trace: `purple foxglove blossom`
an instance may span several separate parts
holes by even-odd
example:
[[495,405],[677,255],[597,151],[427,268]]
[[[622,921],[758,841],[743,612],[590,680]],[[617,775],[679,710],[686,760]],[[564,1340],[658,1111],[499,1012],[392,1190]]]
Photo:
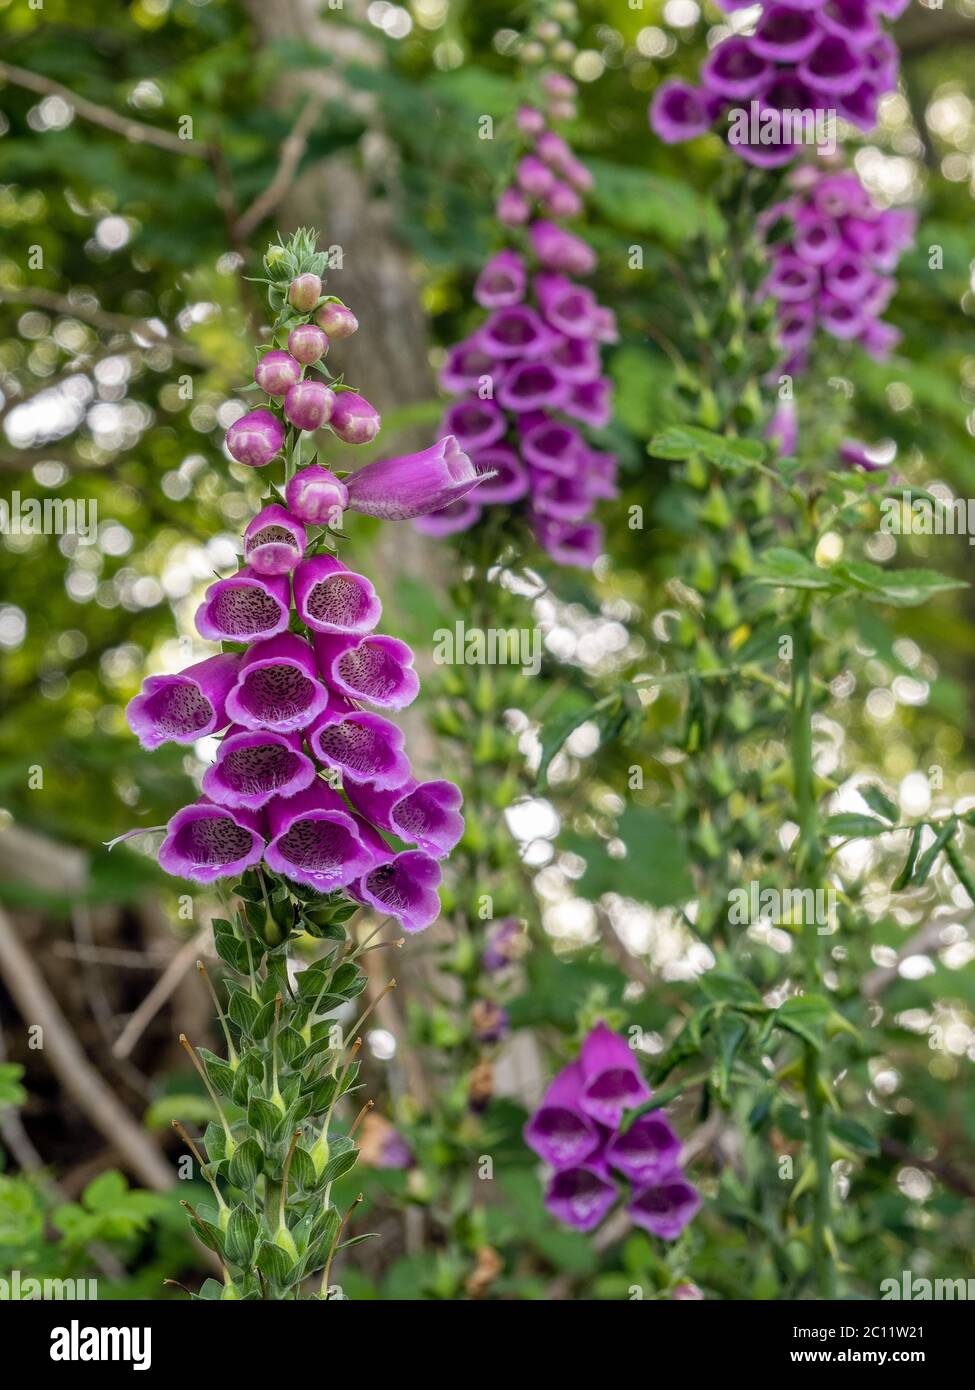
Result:
[[411,780],[410,763],[404,751],[405,741],[402,731],[380,715],[356,709],[340,697],[331,696],[327,707],[306,731],[307,742],[315,756],[326,766],[340,773],[344,786],[365,783],[378,792],[401,788]]
[[260,574],[285,574],[294,569],[304,554],[306,543],[305,527],[281,505],[272,502],[251,520],[244,532],[243,541],[244,560],[249,568]]
[[442,537],[469,529],[476,524],[482,514],[482,508],[467,498],[452,503],[441,510],[416,519],[414,526],[420,532],[435,537]]
[[779,344],[789,352],[793,352],[806,346],[812,339],[815,329],[816,314],[814,300],[808,300],[799,303],[780,305],[777,332]]
[[336,301],[329,301],[319,307],[315,315],[315,324],[323,330],[330,339],[341,340],[352,336],[358,329],[359,325],[356,315],[345,305]]
[[562,407],[565,413],[596,429],[604,428],[610,421],[612,414],[611,402],[612,384],[608,379],[600,378],[592,382],[573,385]]
[[441,880],[441,871],[436,861],[422,851],[410,850],[394,855],[387,849],[388,860],[362,876],[350,890],[357,899],[375,908],[378,913],[394,917],[407,933],[422,931],[439,917],[440,903],[437,890]]
[[226,697],[236,681],[240,660],[238,654],[217,654],[174,675],[151,675],[144,680],[141,692],[130,701],[126,709],[127,722],[143,748],[152,750],[167,742],[189,744],[222,728],[228,721],[225,710]]
[[535,144],[535,152],[556,169],[561,169],[565,161],[572,157],[572,152],[566,141],[553,130],[547,129],[540,132]]
[[828,0],[818,11],[818,20],[824,29],[848,41],[853,47],[860,48],[868,45],[877,34],[877,22],[874,14],[875,0]]
[[733,35],[717,44],[701,67],[701,78],[705,87],[722,97],[739,100],[746,100],[757,95],[771,73],[769,63],[757,52],[748,39]]
[[771,4],[766,7],[758,21],[754,34],[748,41],[751,50],[761,58],[782,63],[797,62],[809,56],[821,40],[822,31],[813,15],[807,11],[798,10],[784,4]]
[[520,303],[524,296],[527,284],[527,274],[523,259],[515,251],[503,250],[489,260],[480,272],[474,287],[474,296],[477,302],[487,308],[507,307]]
[[840,340],[848,340],[856,338],[864,329],[866,325],[865,318],[857,306],[828,293],[823,293],[819,300],[820,321],[830,334]]
[[484,469],[477,469],[455,436],[448,434],[426,450],[410,455],[370,463],[347,479],[349,507],[355,511],[389,520],[400,520],[422,516],[459,500],[477,486]]
[[592,1118],[612,1128],[618,1126],[624,1110],[634,1108],[649,1097],[651,1092],[644,1078],[635,1055],[625,1040],[600,1021],[583,1042],[580,1058],[583,1082],[579,1098],[580,1107]]
[[470,496],[480,503],[495,504],[513,502],[525,496],[529,489],[529,479],[526,469],[513,449],[506,445],[500,444],[478,451],[473,460],[478,475],[484,478]]
[[874,277],[870,269],[860,258],[853,254],[840,252],[833,259],[822,271],[825,284],[830,293],[841,299],[856,303],[864,300],[874,281]]
[[584,460],[585,446],[581,436],[574,427],[554,420],[545,420],[532,426],[522,435],[521,448],[524,458],[531,466],[570,477],[578,473]]
[[288,351],[269,351],[261,358],[255,369],[254,378],[258,385],[271,396],[283,397],[294,384],[301,380],[302,366]]
[[527,106],[521,106],[516,113],[516,122],[519,130],[523,133],[531,135],[537,134],[545,129],[545,121],[543,116],[537,109]]
[[796,219],[796,236],[793,244],[797,255],[803,262],[811,265],[820,266],[831,260],[840,248],[840,236],[835,223],[825,220],[813,209],[804,209]]
[[575,1168],[593,1157],[604,1141],[596,1122],[584,1112],[580,1105],[583,1077],[580,1061],[575,1061],[558,1072],[549,1085],[540,1104],[523,1129],[525,1142],[547,1164],[556,1169]]
[[283,733],[302,729],[312,722],[327,704],[327,693],[319,680],[314,654],[307,641],[293,633],[285,632],[271,639],[253,644],[243,656],[236,686],[227,697],[227,711],[236,723],[250,729],[267,729]]
[[616,1201],[617,1189],[608,1179],[603,1170],[592,1166],[578,1166],[564,1169],[553,1174],[544,1198],[545,1207],[555,1218],[581,1232],[587,1232],[595,1228],[603,1219]]
[[540,544],[549,556],[559,564],[589,569],[602,552],[603,544],[602,528],[596,523],[575,524],[557,521],[551,518],[536,517],[533,522],[534,530]]
[[879,33],[868,46],[861,50],[863,60],[866,67],[868,80],[873,82],[879,91],[884,92],[893,88],[896,84],[897,74],[899,66],[899,51],[893,39],[887,33]]
[[586,483],[591,497],[609,499],[617,495],[616,481],[618,470],[618,460],[616,455],[600,451],[589,451],[586,458]]
[[605,1152],[606,1162],[623,1174],[637,1186],[649,1186],[669,1177],[676,1169],[681,1147],[680,1141],[665,1118],[657,1113],[650,1113],[638,1117],[625,1133],[615,1135],[610,1139]]
[[495,215],[501,223],[507,226],[514,226],[526,224],[530,216],[530,205],[521,192],[513,186],[504,190],[499,197],[495,206]]
[[285,440],[285,427],[280,419],[266,408],[260,408],[244,415],[228,428],[225,441],[228,452],[236,461],[251,467],[262,467],[269,463],[279,452]]
[[620,340],[615,312],[606,306],[597,305],[593,314],[594,326],[594,333],[597,341],[605,343],[614,343]]
[[553,223],[539,219],[530,226],[529,235],[533,250],[541,265],[547,270],[583,275],[590,273],[596,267],[596,255],[587,243]]
[[571,98],[575,95],[577,88],[573,79],[564,74],[556,72],[548,72],[544,77],[542,81],[543,88],[548,95],[557,98]]
[[295,277],[290,284],[288,292],[288,303],[301,313],[307,313],[315,308],[322,294],[322,281],[318,275],[311,273],[305,273]]
[[585,518],[591,510],[592,503],[585,477],[581,474],[574,477],[563,477],[556,474],[532,470],[531,481],[533,511],[542,517],[567,522],[578,522]]
[[436,859],[446,858],[459,841],[464,832],[464,820],[460,812],[463,798],[459,788],[451,782],[440,780],[417,783],[412,779],[401,787],[390,790],[380,790],[367,784],[350,785],[347,791],[351,804],[370,823],[408,843],[414,845]]
[[381,427],[381,418],[379,413],[364,397],[353,391],[342,391],[337,394],[330,421],[331,428],[338,438],[347,444],[358,445],[369,443],[378,435]]
[[497,389],[497,402],[506,409],[519,414],[542,408],[555,409],[566,404],[570,389],[547,362],[531,360],[515,364]]
[[563,175],[575,189],[583,193],[587,192],[593,187],[594,178],[590,170],[579,160],[572,156],[562,162],[561,171]]
[[477,341],[482,348],[496,358],[535,358],[547,354],[557,341],[555,336],[533,309],[523,305],[496,310],[478,332]]
[[235,574],[210,585],[195,616],[195,624],[201,636],[210,640],[238,642],[274,636],[287,630],[290,617],[290,581],[288,575],[260,575],[245,566]]
[[775,443],[780,454],[787,457],[794,453],[798,438],[798,422],[796,409],[794,403],[787,401],[780,404],[768,422],[765,433],[766,438]]
[[291,424],[301,431],[314,431],[331,421],[337,408],[337,397],[335,392],[321,380],[310,378],[299,382],[289,388],[284,398],[284,414]]
[[319,327],[313,324],[306,323],[297,325],[288,335],[288,350],[293,358],[302,365],[311,365],[319,361],[328,352],[329,340],[325,332]]
[[695,1215],[701,1204],[701,1199],[696,1190],[681,1176],[671,1180],[637,1190],[626,1211],[635,1223],[662,1239],[673,1240],[677,1238]]
[[489,929],[481,959],[482,968],[489,974],[500,973],[521,956],[524,937],[522,927],[518,919],[512,917],[504,919]]
[[374,630],[381,616],[382,605],[370,580],[352,571],[334,556],[322,553],[305,559],[294,573],[293,584],[295,608],[306,626],[316,632],[362,634]]
[[473,396],[463,398],[449,408],[444,416],[444,429],[448,431],[448,436],[455,436],[459,448],[466,452],[484,448],[498,441],[505,433],[507,426],[504,415],[493,400],[482,400]]
[[439,382],[443,390],[456,394],[476,391],[483,380],[491,375],[495,360],[481,348],[476,339],[472,338],[458,343],[448,350],[446,362],[439,375]]
[[874,7],[881,14],[889,20],[895,20],[903,14],[909,4],[909,0],[873,0]]
[[856,175],[848,171],[822,176],[814,186],[812,193],[812,203],[823,215],[838,218],[850,215],[869,215],[871,208],[869,196]]
[[578,192],[569,184],[561,181],[557,181],[542,201],[543,208],[550,216],[562,218],[570,218],[578,216],[582,210],[582,200]]
[[669,144],[681,142],[706,133],[711,128],[712,118],[705,95],[702,91],[678,79],[668,79],[662,83],[655,93],[649,109],[650,124],[656,135],[665,143]]
[[177,877],[205,883],[221,878],[236,876],[260,863],[265,847],[263,820],[257,813],[243,809],[232,810],[201,800],[178,811],[168,822],[166,836],[158,853],[158,863],[166,872]]
[[885,466],[873,460],[870,456],[868,446],[857,440],[851,440],[844,441],[838,452],[840,460],[845,466],[852,468],[859,468],[866,472],[882,471]]
[[342,512],[348,503],[348,492],[345,484],[337,478],[328,470],[318,465],[310,465],[298,471],[288,480],[285,490],[286,502],[292,514],[309,525],[323,525],[335,527],[340,523]]
[[294,881],[325,892],[350,885],[376,861],[371,847],[363,843],[357,824],[340,796],[321,780],[316,780],[311,786],[289,798],[276,798],[269,803],[267,814],[271,838],[264,852],[265,861],[275,871]]
[[510,1029],[510,1022],[507,1010],[500,1005],[491,1001],[481,999],[476,1001],[471,1008],[471,1020],[472,1034],[476,1041],[484,1045],[496,1044],[506,1036]]
[[353,700],[362,700],[384,708],[399,709],[411,703],[419,692],[419,681],[413,666],[414,655],[408,645],[398,639],[380,634],[370,634],[362,637],[327,633],[314,633],[314,643],[320,672],[331,689]]
[[704,1296],[701,1290],[694,1283],[685,1282],[675,1285],[671,1292],[670,1301],[699,1301],[703,1300]]
[[881,320],[876,320],[867,324],[858,340],[863,349],[876,360],[884,361],[894,349],[902,337],[901,331],[892,325]]
[[809,299],[819,290],[819,273],[816,267],[805,264],[792,254],[786,252],[779,255],[774,264],[772,272],[766,279],[765,289],[781,302],[789,303]]
[[526,155],[519,162],[516,172],[517,184],[529,198],[543,197],[551,188],[555,180],[552,171],[544,162],[533,155]]
[[812,88],[829,96],[849,94],[858,87],[866,75],[865,66],[859,54],[848,41],[834,34],[827,34],[822,37],[814,50],[798,65],[798,76]]
[[870,82],[862,82],[852,93],[837,97],[836,106],[839,114],[863,131],[869,131],[876,125],[880,91]]
[[[794,158],[799,148],[795,143],[783,143],[764,145],[758,144],[740,143],[733,146],[737,154],[746,162],[756,167],[769,169],[783,166]],[[762,111],[770,108],[763,106]]]
[[560,333],[572,337],[592,337],[594,333],[594,315],[597,305],[594,297],[588,289],[579,286],[560,274],[546,272],[535,276],[534,287],[543,313],[548,323]]
[[215,762],[203,773],[202,790],[215,803],[233,808],[261,809],[274,796],[291,797],[315,781],[315,766],[302,750],[302,739],[300,733],[280,733],[264,730],[248,730],[235,725],[221,740]]
[[552,370],[565,381],[575,384],[584,384],[598,378],[600,371],[600,361],[598,348],[593,340],[563,336],[547,360]]

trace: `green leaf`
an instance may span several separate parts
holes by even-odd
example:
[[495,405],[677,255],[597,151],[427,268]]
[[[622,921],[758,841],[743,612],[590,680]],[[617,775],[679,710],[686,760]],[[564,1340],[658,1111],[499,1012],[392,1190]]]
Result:
[[233,991],[228,1010],[231,1020],[241,1028],[244,1033],[252,1035],[254,1026],[261,1011],[260,1005],[246,990],[238,988]]
[[828,1000],[821,996],[813,994],[804,994],[787,999],[775,1012],[774,1019],[778,1025],[809,1043],[818,1050],[822,1048],[824,1041],[826,1024],[833,1010]]
[[924,824],[919,822],[913,827],[906,859],[900,872],[891,884],[892,891],[901,891],[911,882],[923,834]]
[[591,197],[595,205],[616,225],[633,232],[652,233],[685,252],[689,241],[704,234],[715,237],[721,234],[722,220],[714,204],[702,197],[685,181],[632,166],[591,158],[587,163],[594,179]]
[[934,840],[917,861],[911,880],[912,886],[922,886],[926,882],[933,867],[942,850],[953,838],[957,829],[957,820],[951,816],[937,832]]
[[712,1000],[732,1005],[747,1006],[763,1006],[761,995],[754,985],[745,978],[715,970],[711,970],[702,975],[699,982],[702,991]]
[[856,1150],[874,1156],[880,1153],[880,1148],[877,1140],[871,1132],[858,1122],[844,1116],[830,1115],[829,1126],[831,1130],[840,1140]]
[[229,1219],[224,1241],[225,1251],[229,1259],[238,1264],[249,1267],[252,1261],[254,1246],[260,1226],[258,1219],[246,1205],[240,1204],[233,1209]]
[[264,1239],[260,1244],[255,1262],[258,1268],[272,1282],[279,1284],[286,1282],[294,1264],[289,1255],[280,1247]]
[[759,441],[715,434],[699,427],[690,425],[671,425],[651,440],[649,451],[654,457],[682,460],[701,455],[718,467],[734,472],[740,472],[763,461],[766,451],[765,446]]
[[870,784],[857,788],[860,794],[873,811],[891,823],[896,823],[899,818],[899,812],[896,805],[878,784]]
[[831,571],[837,582],[850,591],[855,591],[871,602],[907,607],[920,605],[936,594],[968,587],[966,582],[942,575],[934,571],[917,569],[887,570],[866,562],[839,562]]
[[273,1143],[279,1136],[279,1132],[286,1118],[277,1107],[266,1099],[256,1096],[251,1098],[248,1105],[247,1118],[249,1126],[259,1134],[266,1142]]
[[849,812],[830,816],[824,823],[824,832],[829,836],[854,837],[871,837],[886,833],[891,829],[889,825],[865,813]]
[[259,1175],[263,1171],[264,1154],[258,1141],[252,1136],[244,1140],[236,1149],[229,1162],[227,1173],[228,1180],[235,1186],[245,1191],[253,1190]]
[[612,891],[661,908],[686,902],[692,896],[693,888],[685,842],[672,820],[653,808],[631,805],[618,817],[615,834],[626,845],[626,856],[614,857],[608,853],[605,841],[568,832],[564,835],[562,843],[585,859],[587,866],[579,884],[580,893],[593,899]]
[[644,717],[639,697],[633,687],[627,687],[583,709],[568,711],[541,730],[541,755],[536,781],[538,787],[544,790],[550,765],[572,733],[586,723],[596,723],[600,738],[600,747],[604,747],[616,739],[638,731]]
[[835,587],[831,571],[824,570],[799,552],[783,547],[771,547],[761,553],[752,576],[757,583],[768,586],[805,590],[829,591]]

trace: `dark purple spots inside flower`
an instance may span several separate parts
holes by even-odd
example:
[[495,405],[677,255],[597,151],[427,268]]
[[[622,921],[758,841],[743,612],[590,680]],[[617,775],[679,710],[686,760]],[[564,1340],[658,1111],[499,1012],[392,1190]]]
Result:
[[385,905],[392,914],[400,912],[409,913],[414,906],[418,895],[415,886],[409,879],[407,875],[395,862],[379,866],[371,871],[365,881],[368,891]]
[[337,672],[346,685],[367,699],[381,703],[395,695],[402,683],[401,667],[386,650],[375,645],[364,642],[343,653],[337,662]]
[[815,27],[815,20],[808,12],[793,10],[778,6],[765,14],[759,23],[756,33],[768,44],[778,46],[788,46],[805,39],[812,33]]
[[828,34],[820,43],[807,60],[808,71],[811,76],[829,82],[842,84],[861,68],[860,61],[843,39]]
[[382,742],[374,732],[351,721],[322,726],[317,735],[317,744],[323,756],[329,760],[344,765],[354,772],[365,773],[373,769],[382,750]]
[[214,713],[211,703],[195,686],[184,684],[174,684],[165,687],[149,697],[144,706],[145,716],[162,732],[172,735],[185,736],[205,727],[213,717]]
[[310,706],[316,691],[315,683],[295,666],[290,664],[275,664],[250,669],[244,675],[239,688],[238,700],[241,707],[256,718],[282,722],[298,716]]
[[543,1106],[537,1113],[532,1122],[532,1131],[539,1141],[544,1143],[547,1155],[553,1165],[566,1166],[582,1160],[592,1151],[594,1130],[581,1116],[569,1109],[557,1106]]
[[195,866],[231,864],[241,859],[250,851],[253,842],[251,833],[227,816],[190,819],[180,827],[174,838],[174,850],[180,857]]
[[300,758],[295,751],[280,744],[275,743],[234,749],[222,759],[221,770],[223,781],[236,792],[250,796],[272,792],[290,782],[299,770]]
[[296,868],[311,872],[326,873],[341,868],[358,848],[355,838],[344,825],[317,819],[298,819],[276,842],[276,848],[281,857]]
[[250,536],[247,541],[247,548],[248,552],[252,551],[266,545],[287,545],[297,550],[294,534],[286,528],[272,525],[261,529]]
[[586,1088],[586,1094],[592,1101],[619,1103],[625,1104],[629,1098],[642,1094],[639,1078],[631,1071],[623,1068],[611,1068],[602,1072],[591,1081]]
[[209,616],[212,623],[226,633],[243,636],[256,635],[273,629],[279,625],[281,618],[280,608],[271,595],[261,588],[254,586],[238,587],[228,586],[221,589],[213,598],[209,605]]
[[315,584],[304,599],[304,611],[311,618],[344,630],[355,630],[368,621],[371,607],[370,597],[361,583],[350,577],[340,574],[335,574]]

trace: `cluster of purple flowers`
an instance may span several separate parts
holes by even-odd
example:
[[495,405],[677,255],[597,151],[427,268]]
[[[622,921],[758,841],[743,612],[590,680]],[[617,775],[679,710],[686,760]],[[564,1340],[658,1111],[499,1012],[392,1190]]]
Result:
[[640,1105],[652,1096],[632,1051],[625,1040],[601,1022],[586,1037],[579,1058],[557,1074],[524,1130],[526,1142],[554,1171],[545,1196],[546,1207],[557,1219],[581,1231],[592,1231],[618,1201],[617,1177],[627,1180],[632,1188],[626,1210],[632,1220],[660,1238],[674,1240],[692,1219],[700,1205],[700,1196],[679,1169],[680,1141],[663,1115],[652,1111],[639,1116],[623,1131],[620,1127],[624,1112]]
[[[232,646],[174,675],[151,675],[126,710],[130,725],[146,749],[168,742],[186,745],[224,730],[215,760],[204,774],[201,799],[172,816],[159,852],[160,866],[174,875],[204,883],[240,874],[263,862],[273,873],[326,894],[336,889],[417,931],[429,925],[439,914],[440,864],[463,834],[460,790],[447,780],[416,781],[400,729],[384,715],[410,704],[420,689],[409,646],[376,630],[382,606],[370,579],[347,568],[327,546],[345,507],[381,517],[412,517],[464,494],[479,478],[454,439],[448,437],[419,455],[371,463],[344,481],[317,463],[300,469],[285,483],[284,502],[272,501],[245,527],[242,568],[210,585],[195,617],[200,637]],[[299,316],[316,310],[319,321],[291,328],[288,352],[270,351],[260,359],[254,377],[272,398],[271,407],[249,412],[228,431],[227,449],[240,462],[263,467],[285,446],[295,455],[303,432],[325,424],[348,442],[368,442],[379,429],[379,414],[355,392],[336,390],[303,372],[327,349],[323,318],[337,337],[354,330],[356,321],[344,305],[320,304],[320,278],[303,274],[292,282],[289,302]],[[280,396],[290,432],[272,408]],[[396,853],[385,836],[415,847]]]
[[[652,127],[661,140],[674,144],[706,133],[720,117],[730,123],[729,140],[743,159],[758,166],[771,167],[787,164],[811,137],[794,127],[804,113],[838,115],[864,131],[875,126],[879,97],[895,88],[899,63],[898,48],[881,26],[881,19],[896,19],[909,0],[763,0],[752,32],[731,34],[716,44],[700,70],[700,87],[675,79],[663,82],[649,107]],[[751,7],[754,0],[718,0],[727,12]],[[737,117],[748,103],[748,126]]]
[[792,174],[789,197],[764,213],[761,221],[766,228],[787,218],[791,233],[770,247],[771,269],[759,292],[777,303],[778,340],[787,357],[780,371],[793,375],[805,369],[807,347],[818,329],[837,339],[855,341],[875,358],[883,359],[899,340],[898,330],[881,317],[897,286],[892,274],[900,256],[913,239],[916,217],[910,209],[879,209],[853,171],[822,171],[807,165]]
[[[474,334],[450,348],[440,379],[444,389],[459,397],[446,413],[445,425],[481,471],[490,476],[464,499],[417,523],[426,534],[443,535],[473,527],[487,506],[523,502],[538,543],[559,564],[589,566],[601,550],[602,532],[590,516],[598,500],[615,495],[616,457],[590,448],[582,429],[605,427],[611,416],[611,383],[601,373],[600,344],[617,340],[614,317],[578,279],[595,269],[596,256],[588,244],[559,223],[581,212],[581,195],[591,184],[591,176],[539,110],[524,106],[516,117],[528,147],[517,166],[514,183],[500,195],[497,218],[518,237],[518,248],[509,246],[488,260],[476,281],[475,298],[490,316]],[[544,79],[552,104],[558,108],[575,85],[559,73]]]

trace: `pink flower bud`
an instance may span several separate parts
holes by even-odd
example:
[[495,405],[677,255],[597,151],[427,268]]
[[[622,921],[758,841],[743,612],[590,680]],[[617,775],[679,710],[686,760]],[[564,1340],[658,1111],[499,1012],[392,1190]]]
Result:
[[315,380],[303,380],[290,387],[285,397],[284,412],[287,419],[298,429],[310,431],[316,430],[329,421],[332,415],[336,399],[335,393],[323,382]]
[[254,377],[258,385],[271,396],[283,397],[290,387],[301,379],[301,366],[290,353],[283,351],[270,351],[262,357],[255,368]]
[[288,293],[288,300],[292,307],[303,313],[307,313],[315,308],[322,294],[322,282],[319,276],[312,273],[305,273],[293,278]]
[[285,493],[287,504],[292,514],[308,525],[336,525],[349,500],[346,486],[328,470],[318,465],[312,465],[298,471],[287,483]]
[[226,444],[228,451],[236,461],[254,467],[264,466],[278,453],[284,442],[285,428],[281,421],[268,409],[262,408],[247,413],[233,424],[227,431]]
[[329,341],[325,333],[315,325],[306,323],[298,326],[291,331],[288,338],[288,348],[293,358],[303,365],[310,365],[319,361],[328,351]]
[[365,444],[370,442],[378,435],[381,425],[381,417],[372,405],[360,395],[350,390],[337,393],[330,421],[333,432],[344,442],[350,444]]
[[358,329],[358,321],[354,313],[343,304],[336,302],[327,302],[321,306],[315,316],[315,323],[332,339],[342,339],[352,336]]

